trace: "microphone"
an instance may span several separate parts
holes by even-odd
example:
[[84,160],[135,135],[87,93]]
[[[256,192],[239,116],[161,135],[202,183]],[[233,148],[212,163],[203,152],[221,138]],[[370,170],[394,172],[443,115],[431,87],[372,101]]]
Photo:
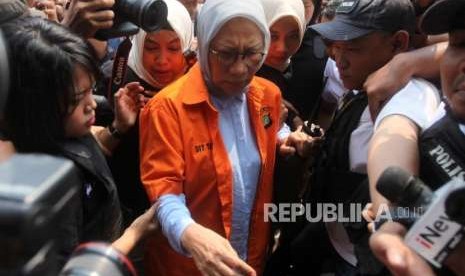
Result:
[[434,197],[434,195],[430,188],[423,183],[420,179],[412,175],[399,167],[392,166],[388,168],[383,172],[378,181],[376,187],[377,190],[392,203],[397,206],[410,207],[428,207]]
[[414,223],[409,230],[405,238],[406,244],[433,265],[440,268],[443,262],[449,254],[457,245],[461,240],[463,236],[463,226],[454,221],[447,215],[445,203],[447,198],[449,201],[450,208],[450,213],[457,217],[462,218],[464,213],[463,208],[459,210],[460,206],[464,206],[463,200],[460,204],[453,202],[465,199],[465,192],[458,192],[464,190],[465,183],[456,177],[450,181],[433,193],[422,181],[409,173],[398,167],[390,167],[383,172],[376,185],[377,190],[395,206],[402,207],[422,207],[427,210],[418,217],[413,217]]
[[461,188],[451,193],[446,200],[445,204],[446,210],[447,215],[453,220],[463,225],[465,225],[465,188]]

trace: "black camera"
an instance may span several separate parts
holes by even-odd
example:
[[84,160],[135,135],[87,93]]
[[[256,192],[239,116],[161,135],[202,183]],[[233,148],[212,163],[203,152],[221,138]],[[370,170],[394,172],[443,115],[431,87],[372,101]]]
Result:
[[116,37],[128,36],[136,34],[140,28],[147,32],[153,32],[159,29],[166,24],[167,18],[167,13],[168,13],[166,4],[161,0],[116,0],[113,9],[115,15],[113,28],[98,30],[95,37],[100,40],[107,40]]
[[66,263],[62,272],[57,250],[60,241],[57,237],[56,230],[63,216],[69,216],[68,211],[75,206],[73,203],[80,200],[80,184],[76,168],[70,160],[45,155],[25,154],[16,154],[8,160],[0,165],[0,249],[0,275],[36,276],[49,275],[78,275],[82,276],[93,275],[133,276],[138,275],[129,259],[106,243],[97,243],[93,242],[80,245],[74,251],[70,259]]
[[68,207],[79,199],[79,185],[75,167],[72,162],[64,159],[44,155],[22,154],[16,154],[0,165],[0,249],[0,275],[57,275],[59,271],[59,261],[57,251],[57,240],[53,234],[57,228],[62,217],[67,215]]

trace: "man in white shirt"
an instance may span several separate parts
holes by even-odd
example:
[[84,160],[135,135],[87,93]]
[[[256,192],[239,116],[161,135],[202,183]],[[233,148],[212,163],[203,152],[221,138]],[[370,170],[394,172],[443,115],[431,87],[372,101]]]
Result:
[[[400,141],[398,149],[391,149],[391,153],[402,154],[409,150],[415,151],[410,146],[416,144],[420,129],[430,121],[439,102],[438,94],[434,87],[423,80],[413,79],[392,98],[387,103],[376,119],[371,117],[367,104],[366,94],[362,91],[364,82],[370,74],[384,65],[397,54],[408,50],[410,34],[415,30],[415,15],[410,0],[344,0],[336,11],[336,18],[332,21],[310,27],[324,37],[333,54],[344,87],[350,90],[341,101],[340,107],[327,134],[323,151],[316,166],[309,196],[314,202],[349,203],[366,203],[370,201],[369,189],[367,183],[367,171],[371,183],[373,173],[367,170],[369,144],[374,132],[386,131],[396,134],[389,139]],[[330,241],[338,255],[342,258],[336,261],[336,275],[340,270],[349,275],[359,273],[376,275],[382,268],[373,266],[367,244],[368,235],[363,225],[357,224],[332,223],[325,223]],[[372,147],[370,153],[370,162],[375,163],[391,156],[380,150]],[[400,158],[406,165],[415,162],[407,158]],[[384,129],[385,122],[391,122],[390,126],[395,128]],[[418,156],[418,153],[410,152],[408,156]]]

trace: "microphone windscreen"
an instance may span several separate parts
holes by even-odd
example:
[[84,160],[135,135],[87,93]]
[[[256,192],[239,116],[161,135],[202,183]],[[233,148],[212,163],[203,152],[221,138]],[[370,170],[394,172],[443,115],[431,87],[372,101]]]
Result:
[[399,203],[403,197],[406,190],[413,176],[401,168],[399,167],[393,166],[386,169],[381,175],[378,180],[376,187],[379,192],[386,198],[393,203]]
[[465,188],[461,188],[451,193],[447,198],[445,202],[446,212],[449,217],[453,220],[463,225],[465,225]]

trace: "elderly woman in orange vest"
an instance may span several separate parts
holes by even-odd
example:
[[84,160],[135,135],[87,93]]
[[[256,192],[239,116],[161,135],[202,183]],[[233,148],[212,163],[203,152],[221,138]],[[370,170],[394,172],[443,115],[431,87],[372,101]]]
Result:
[[269,33],[262,6],[258,0],[208,0],[202,9],[198,19],[199,62],[184,76],[158,93],[141,112],[139,124],[146,127],[140,129],[141,178],[151,201],[158,200],[160,204],[157,213],[162,229],[148,244],[146,260],[149,275],[231,275],[236,272],[242,275],[255,275],[262,272],[270,231],[269,226],[264,217],[264,204],[272,201],[272,180],[276,149],[280,144],[280,152],[293,151],[305,142],[288,133],[280,122],[281,96],[278,88],[269,81],[253,76],[264,61],[269,44]]

